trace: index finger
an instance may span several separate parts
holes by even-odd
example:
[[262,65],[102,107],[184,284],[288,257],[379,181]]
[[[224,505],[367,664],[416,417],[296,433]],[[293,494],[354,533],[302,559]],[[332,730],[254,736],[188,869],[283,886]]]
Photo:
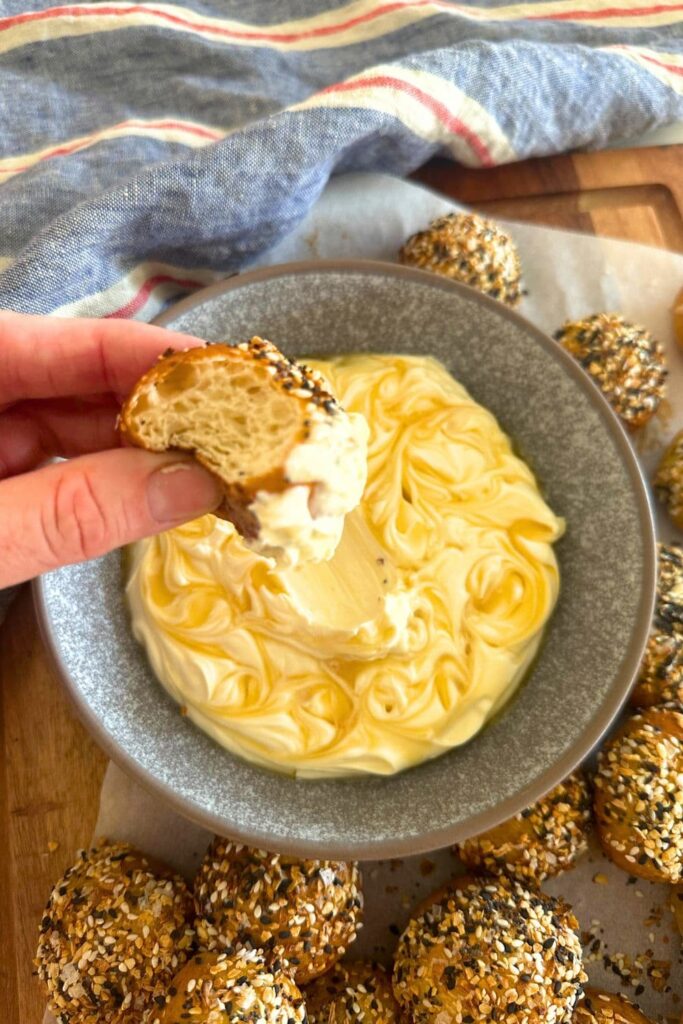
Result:
[[118,395],[127,393],[161,353],[170,348],[177,350],[204,344],[201,339],[133,321],[50,318],[2,311],[0,315],[0,406],[22,400],[73,396],[110,392]]

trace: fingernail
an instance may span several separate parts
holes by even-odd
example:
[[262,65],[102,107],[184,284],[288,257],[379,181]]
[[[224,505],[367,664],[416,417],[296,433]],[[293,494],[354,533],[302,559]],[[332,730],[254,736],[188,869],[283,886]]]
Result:
[[197,464],[189,461],[179,461],[165,465],[152,473],[147,483],[147,498],[150,511],[154,519],[161,524],[171,524],[185,522],[211,511],[216,508],[222,497],[220,486],[213,476]]

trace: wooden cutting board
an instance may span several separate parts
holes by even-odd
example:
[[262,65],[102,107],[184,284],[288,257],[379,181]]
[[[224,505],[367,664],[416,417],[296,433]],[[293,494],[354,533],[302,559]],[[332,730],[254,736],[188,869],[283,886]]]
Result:
[[[76,849],[88,843],[95,823],[105,759],[73,715],[41,643],[28,588],[23,588],[0,631],[0,882],[0,1020],[6,1024],[40,1024],[45,999],[32,973],[32,960],[41,912],[52,884],[73,860]],[[683,145],[664,149],[643,149],[581,154],[531,161],[485,171],[465,170],[445,161],[433,161],[412,176],[417,180],[460,201],[499,216],[636,241],[683,252]]]
[[432,161],[414,174],[413,178],[438,191],[493,215],[643,243],[683,252],[683,146],[583,153],[528,161],[482,171],[459,168],[444,160]]

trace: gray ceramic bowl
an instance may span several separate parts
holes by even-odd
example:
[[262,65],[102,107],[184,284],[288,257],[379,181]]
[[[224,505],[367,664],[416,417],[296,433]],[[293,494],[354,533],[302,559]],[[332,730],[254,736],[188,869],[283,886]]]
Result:
[[427,353],[439,357],[478,400],[492,410],[534,470],[552,508],[567,519],[568,529],[557,550],[561,566],[561,597],[533,671],[502,713],[466,746],[395,777],[329,781],[297,781],[258,769],[226,752],[183,717],[155,679],[129,629],[123,597],[119,553],[47,574],[37,583],[37,598],[45,635],[71,696],[95,738],[125,769],[189,817],[215,831],[274,850],[308,855],[374,858],[428,851],[487,829],[537,799],[584,759],[611,723],[627,694],[648,634],[655,583],[654,533],[646,490],[628,440],[600,393],[565,352],[521,317],[472,290],[427,273],[387,264],[356,261],[272,267],[235,277],[180,302],[161,319],[166,326],[212,340],[245,338],[257,333],[273,339],[290,354],[372,351]]

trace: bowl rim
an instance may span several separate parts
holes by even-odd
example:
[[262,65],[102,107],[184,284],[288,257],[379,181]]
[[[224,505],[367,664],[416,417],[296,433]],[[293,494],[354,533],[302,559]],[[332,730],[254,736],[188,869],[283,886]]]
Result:
[[[101,748],[124,772],[198,826],[247,844],[295,856],[374,860],[422,854],[440,849],[493,828],[548,793],[589,757],[625,705],[650,632],[656,594],[657,554],[654,511],[646,480],[625,428],[595,382],[563,348],[519,312],[465,284],[428,271],[373,259],[300,260],[261,267],[224,278],[179,300],[151,321],[154,325],[166,327],[180,315],[226,292],[277,278],[326,273],[346,273],[400,277],[433,287],[458,292],[470,301],[483,305],[512,321],[552,355],[585,392],[612,437],[634,493],[643,548],[643,579],[636,621],[606,699],[569,750],[514,795],[462,822],[406,838],[351,843],[293,839],[273,842],[273,837],[266,831],[241,827],[239,823],[198,807],[196,803],[172,790],[119,745],[81,695],[62,659],[56,637],[52,635],[43,576],[32,580],[33,598],[41,636],[76,713]],[[340,784],[353,784],[353,780],[343,778]]]

